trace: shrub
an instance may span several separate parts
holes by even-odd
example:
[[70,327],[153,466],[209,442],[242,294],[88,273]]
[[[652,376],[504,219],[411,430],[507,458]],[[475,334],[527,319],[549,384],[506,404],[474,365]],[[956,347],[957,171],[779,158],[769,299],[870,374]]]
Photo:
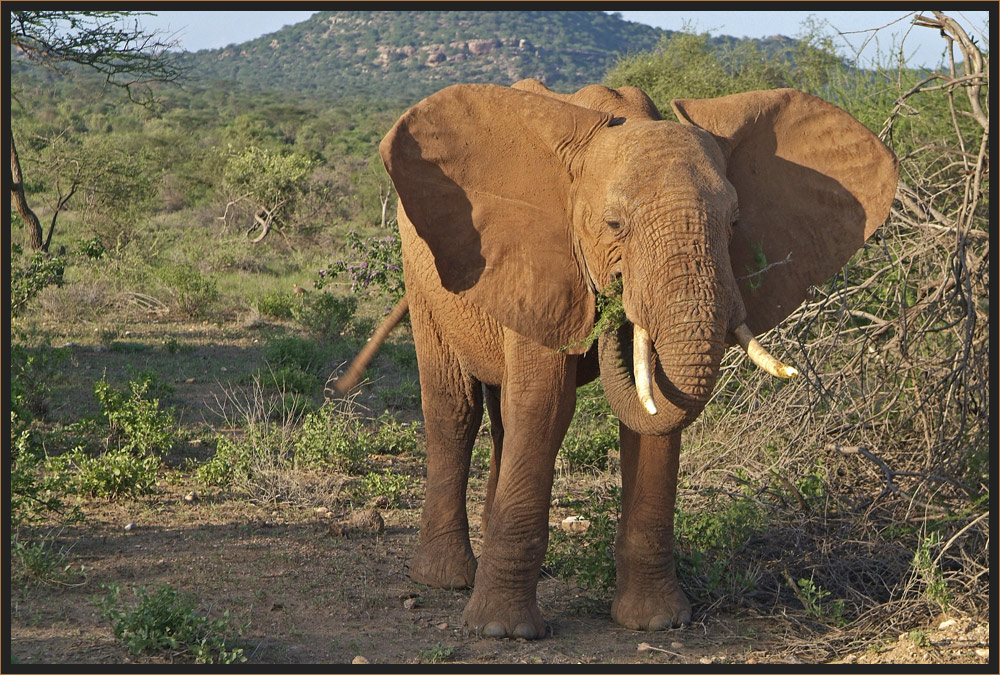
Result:
[[599,380],[578,389],[577,408],[572,425],[564,438],[558,458],[567,471],[604,471],[608,469],[610,452],[617,451],[619,443],[618,422],[611,410],[604,395]]
[[574,509],[577,515],[590,522],[590,526],[585,532],[573,533],[558,529],[552,530],[544,564],[560,577],[572,579],[584,587],[604,595],[615,585],[616,572],[614,552],[621,494],[620,487],[615,486],[605,491],[589,489],[587,495]]
[[191,318],[202,316],[217,299],[219,294],[215,278],[202,273],[192,265],[186,264],[165,266],[159,272],[160,279],[167,285],[176,309],[183,314]]
[[57,546],[50,532],[34,538],[24,534],[23,529],[42,524],[54,518],[67,524],[82,519],[79,509],[64,502],[64,497],[72,492],[72,486],[66,474],[45,470],[41,443],[34,433],[11,412],[9,493],[10,553],[12,578],[33,580],[38,582],[61,581],[65,579],[69,570],[69,562],[63,550]]
[[363,502],[378,497],[387,497],[389,507],[398,506],[402,497],[411,486],[414,480],[409,476],[388,471],[384,473],[369,472],[363,477],[357,494],[358,499]]
[[147,398],[150,388],[158,384],[155,378],[147,374],[129,381],[127,392],[113,389],[104,378],[95,383],[94,392],[110,433],[108,443],[117,445],[119,449],[141,455],[157,455],[167,452],[175,441],[175,422],[171,413],[159,409],[159,400]]
[[65,267],[65,260],[61,257],[51,257],[47,254],[42,252],[33,253],[25,263],[20,262],[22,251],[20,246],[13,244],[11,248],[10,311],[12,317],[18,316],[37,295],[42,290],[51,285],[62,286]]
[[75,482],[77,490],[82,494],[114,500],[120,498],[131,498],[151,493],[155,487],[157,479],[157,472],[161,463],[160,458],[149,454],[138,454],[122,448],[112,449],[97,456],[90,456],[80,447],[71,452],[51,460],[48,465],[54,472],[63,473],[74,467],[76,472]]
[[314,341],[294,336],[283,336],[268,340],[263,351],[263,355],[268,364],[275,368],[290,367],[304,371],[314,370],[322,362],[324,355],[322,348]]
[[102,619],[110,622],[116,639],[120,640],[133,655],[169,651],[176,655],[190,655],[198,663],[215,663],[232,664],[246,661],[241,648],[230,648],[230,634],[233,629],[228,610],[220,619],[211,619],[197,611],[194,599],[182,595],[170,585],[162,585],[150,593],[143,587],[132,589],[138,603],[130,609],[121,607],[121,592],[118,584],[107,585],[108,594],[101,598],[91,599],[97,604]]
[[172,446],[176,440],[175,421],[171,413],[160,409],[158,399],[147,398],[149,389],[158,385],[155,377],[148,374],[129,381],[127,391],[116,390],[103,378],[94,384],[94,393],[102,413],[94,430],[106,433],[104,441],[105,451],[93,456],[80,445],[64,455],[51,458],[46,462],[47,469],[57,474],[74,474],[74,483],[77,490],[84,494],[111,499],[135,497],[152,492],[155,487],[162,457]]
[[31,347],[21,344],[12,344],[10,348],[10,398],[12,411],[22,422],[28,422],[34,419],[44,419],[48,411],[48,398],[52,385],[58,378],[62,371],[61,367],[69,355],[69,350],[52,348],[47,342],[35,347]]
[[318,272],[319,279],[315,282],[316,288],[321,288],[330,281],[333,274],[346,275],[351,281],[351,292],[356,295],[364,290],[394,302],[402,298],[405,291],[403,279],[401,243],[394,221],[387,224],[389,230],[382,236],[364,237],[352,230],[347,236],[348,247],[354,254],[354,260],[339,260]]
[[265,294],[257,299],[256,304],[258,311],[262,314],[278,318],[292,318],[293,308],[295,304],[295,298],[289,293],[273,292]]
[[357,297],[353,295],[339,297],[326,293],[310,293],[301,303],[296,303],[292,308],[292,316],[299,324],[317,338],[322,339],[330,338],[336,335],[354,335],[356,329],[353,322],[358,302]]

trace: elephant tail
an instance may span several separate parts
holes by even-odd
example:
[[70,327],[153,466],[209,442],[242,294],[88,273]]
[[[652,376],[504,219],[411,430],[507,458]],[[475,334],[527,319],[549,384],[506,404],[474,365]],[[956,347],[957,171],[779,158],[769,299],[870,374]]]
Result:
[[345,372],[333,382],[333,388],[339,395],[343,396],[355,386],[378,349],[408,311],[408,302],[405,296],[396,303],[396,304],[355,358]]

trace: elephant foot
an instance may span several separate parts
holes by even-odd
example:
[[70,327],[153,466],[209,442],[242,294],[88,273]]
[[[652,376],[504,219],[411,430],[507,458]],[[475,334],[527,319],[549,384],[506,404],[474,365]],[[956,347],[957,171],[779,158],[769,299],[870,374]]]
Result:
[[615,593],[611,609],[613,619],[618,623],[633,630],[646,630],[653,631],[664,630],[689,624],[691,620],[691,605],[674,578],[668,582],[651,586],[628,585]]
[[477,635],[494,638],[507,638],[540,639],[546,636],[548,629],[546,622],[542,619],[537,603],[533,597],[528,602],[517,602],[509,598],[498,597],[501,594],[488,594],[477,587],[463,613],[463,619],[469,631]]
[[413,581],[429,586],[443,588],[467,588],[473,586],[477,567],[477,562],[468,543],[447,545],[422,543],[409,563],[409,576]]

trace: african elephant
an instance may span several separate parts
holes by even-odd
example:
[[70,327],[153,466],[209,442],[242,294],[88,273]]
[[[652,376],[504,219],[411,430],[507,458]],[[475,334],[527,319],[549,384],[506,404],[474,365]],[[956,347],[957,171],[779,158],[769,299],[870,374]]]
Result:
[[[427,444],[427,495],[421,518],[419,546],[410,563],[410,578],[437,587],[475,587],[463,615],[469,629],[485,636],[539,638],[547,631],[536,602],[536,586],[548,538],[548,514],[555,458],[575,408],[575,388],[600,376],[611,407],[620,420],[622,507],[616,542],[617,584],[611,611],[616,622],[634,629],[664,629],[690,621],[691,607],[676,580],[673,555],[673,515],[681,432],[707,405],[725,349],[739,342],[761,366],[782,377],[795,372],[763,352],[753,336],[769,329],[800,305],[809,287],[833,275],[886,218],[897,182],[897,159],[868,129],[837,107],[796,90],[755,91],[714,99],[673,101],[678,122],[666,121],[639,89],[589,86],[573,95],[556,94],[530,79],[511,87],[466,84],[448,87],[414,105],[396,123],[379,145],[383,161],[398,193],[406,295],[368,352],[409,307],[418,362]],[[483,547],[477,562],[470,543],[465,499],[470,459],[484,404],[490,415],[493,450],[482,523]],[[601,333],[597,346],[588,348],[584,340],[595,323],[595,296],[620,277],[626,324]],[[357,363],[339,385],[348,388],[360,373]]]

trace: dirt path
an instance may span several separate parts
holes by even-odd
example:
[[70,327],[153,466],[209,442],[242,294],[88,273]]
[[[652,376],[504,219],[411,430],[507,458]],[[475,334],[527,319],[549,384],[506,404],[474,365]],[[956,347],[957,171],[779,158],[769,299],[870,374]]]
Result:
[[839,653],[811,647],[799,625],[779,615],[765,616],[752,611],[725,613],[696,607],[695,623],[685,628],[661,633],[632,632],[611,622],[608,603],[561,579],[544,576],[539,585],[539,605],[552,627],[552,637],[539,641],[478,639],[464,633],[460,616],[471,591],[430,589],[408,579],[407,560],[416,541],[418,508],[382,510],[387,527],[381,535],[340,526],[350,514],[284,506],[265,509],[204,494],[191,503],[183,497],[197,486],[175,481],[153,498],[129,503],[87,504],[87,526],[65,531],[59,541],[70,548],[74,565],[85,566],[75,585],[11,588],[11,654],[21,663],[165,663],[171,656],[134,657],[114,640],[109,623],[101,620],[93,599],[108,583],[153,588],[165,582],[200,599],[200,610],[214,617],[227,610],[244,630],[238,641],[250,663],[348,663],[360,656],[371,663],[448,662],[526,664],[637,663],[643,664],[800,663],[819,661],[849,663],[987,663],[989,643],[988,626],[967,618],[905,634]]

